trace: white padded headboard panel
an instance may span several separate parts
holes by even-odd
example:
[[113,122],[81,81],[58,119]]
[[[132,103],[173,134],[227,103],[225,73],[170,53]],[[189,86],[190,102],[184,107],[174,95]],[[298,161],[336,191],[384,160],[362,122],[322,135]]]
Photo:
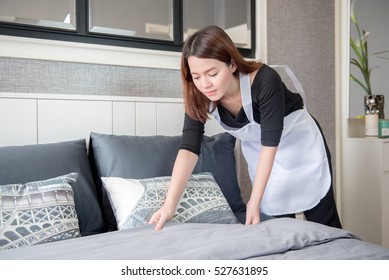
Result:
[[[184,111],[182,99],[176,98],[155,98],[135,97],[101,96],[30,94],[2,94],[0,96],[0,146],[19,145],[56,142],[83,138],[88,139],[90,132],[123,135],[180,135],[182,130]],[[222,131],[217,122],[211,121],[206,126],[206,135],[212,135]]]

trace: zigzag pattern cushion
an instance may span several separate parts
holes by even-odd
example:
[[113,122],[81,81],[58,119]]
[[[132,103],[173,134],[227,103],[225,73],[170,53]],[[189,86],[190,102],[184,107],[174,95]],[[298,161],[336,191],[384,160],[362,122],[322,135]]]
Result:
[[[171,178],[170,176],[163,176],[144,179],[127,179],[116,177],[103,177],[102,180],[107,191],[118,223],[118,229],[124,229],[133,228],[147,224],[151,217],[164,203],[167,193]],[[178,204],[175,215],[172,221],[182,223],[239,223],[211,173],[199,173],[191,176],[183,194]]]
[[45,243],[55,241],[78,237],[80,233],[72,186],[76,182],[78,175],[76,172],[65,175],[45,180],[19,184],[0,185],[0,249],[9,249]]

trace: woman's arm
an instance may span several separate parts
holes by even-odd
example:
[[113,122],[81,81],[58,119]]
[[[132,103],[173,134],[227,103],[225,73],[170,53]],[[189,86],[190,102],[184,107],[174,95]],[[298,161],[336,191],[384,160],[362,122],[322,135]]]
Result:
[[180,149],[177,155],[173,169],[171,181],[168,191],[166,199],[161,209],[154,213],[149,222],[149,224],[156,224],[155,229],[157,230],[161,230],[166,222],[172,219],[175,213],[177,204],[193,171],[198,159],[198,155],[189,151],[184,149]]
[[247,204],[246,221],[246,225],[255,224],[260,223],[260,204],[271,172],[277,150],[277,147],[262,146],[260,152],[253,184],[253,186],[250,198]]

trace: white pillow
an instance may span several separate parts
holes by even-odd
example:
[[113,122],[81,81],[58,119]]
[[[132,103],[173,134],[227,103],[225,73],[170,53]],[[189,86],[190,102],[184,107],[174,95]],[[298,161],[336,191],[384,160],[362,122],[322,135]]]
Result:
[[[123,229],[132,228],[147,224],[151,217],[164,203],[170,182],[171,178],[170,176],[142,179],[128,179],[116,177],[102,177],[103,184],[107,191],[117,222],[119,230]],[[199,173],[191,176],[183,194],[177,206],[176,213],[172,221],[184,223],[184,222],[203,223],[239,223],[211,173]]]

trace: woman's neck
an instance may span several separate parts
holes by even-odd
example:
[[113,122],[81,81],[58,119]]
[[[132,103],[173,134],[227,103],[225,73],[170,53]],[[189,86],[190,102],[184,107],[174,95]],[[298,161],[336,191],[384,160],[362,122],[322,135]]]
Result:
[[242,102],[240,88],[240,81],[239,77],[235,77],[234,81],[231,85],[230,89],[229,90],[220,100],[220,104],[225,108],[235,117],[237,116],[242,107]]

